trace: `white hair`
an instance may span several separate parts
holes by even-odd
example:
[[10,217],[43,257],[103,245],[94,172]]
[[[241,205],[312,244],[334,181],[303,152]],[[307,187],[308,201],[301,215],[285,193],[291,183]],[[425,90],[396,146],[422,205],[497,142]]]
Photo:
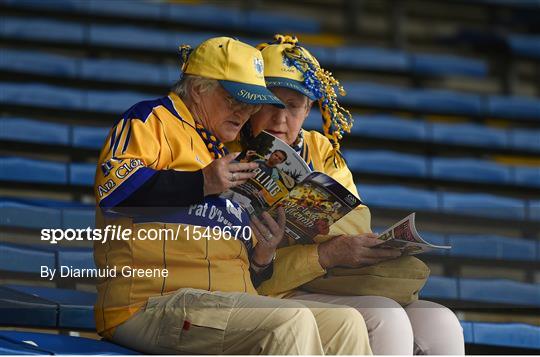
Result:
[[199,93],[203,93],[213,89],[218,85],[218,81],[213,79],[206,78],[201,76],[184,74],[180,80],[176,82],[172,89],[173,92],[177,94],[180,98],[185,99],[190,99],[190,93],[192,88],[199,87]]

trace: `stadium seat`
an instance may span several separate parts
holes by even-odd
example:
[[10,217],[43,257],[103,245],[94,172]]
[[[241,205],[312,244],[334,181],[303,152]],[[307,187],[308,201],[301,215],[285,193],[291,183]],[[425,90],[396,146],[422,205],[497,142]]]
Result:
[[128,47],[137,48],[142,48],[158,50],[169,50],[176,47],[170,47],[172,40],[172,33],[163,30],[147,29],[135,26],[94,25],[90,27],[89,36],[89,44],[96,46],[102,46],[104,45],[124,48]]
[[424,75],[434,75],[438,76],[447,75],[454,76],[458,75],[481,78],[486,76],[488,72],[488,66],[483,60],[448,55],[422,54],[415,54],[411,56],[411,64],[413,73]]
[[16,157],[4,157],[0,156],[0,180],[8,181],[21,182],[46,183],[61,184],[67,184],[67,165],[66,163],[43,160],[39,160]]
[[93,255],[93,248],[65,247],[60,247],[60,246],[56,248],[57,260],[57,270],[59,266],[71,266],[78,269],[90,269],[95,268],[95,265]]
[[94,182],[94,178],[96,169],[96,163],[71,163],[69,166],[69,183],[73,185],[89,186],[93,186]]
[[506,166],[501,165],[496,163],[483,160],[472,159],[464,158],[460,159],[452,158],[433,158],[431,161],[431,173],[434,178],[446,180],[454,180],[480,182],[486,182],[498,184],[507,184],[512,183],[510,169]]
[[509,45],[512,51],[513,52],[524,57],[527,57],[536,59],[540,59],[540,36],[536,35],[530,35],[515,34],[507,36],[507,40]]
[[81,78],[93,80],[116,81],[135,83],[143,83],[161,85],[169,85],[173,84],[168,82],[166,67],[161,65],[114,59],[86,59],[81,61]]
[[[1,287],[31,297],[35,297],[51,303],[56,304],[58,310],[57,327],[60,328],[95,329],[95,324],[93,310],[93,305],[96,300],[96,294],[82,291],[54,288],[38,287],[23,285],[8,284]],[[14,301],[10,309],[12,316],[16,319],[11,325],[19,324],[29,326],[32,324],[25,321],[17,319],[17,310],[22,311],[27,311],[34,308],[28,301],[23,302]],[[56,275],[59,276],[62,272],[57,270]],[[3,322],[3,324],[10,325],[9,322]],[[67,268],[61,271],[67,272]]]
[[483,114],[482,102],[480,96],[471,94],[447,90],[431,90],[425,89],[423,90],[408,90],[403,93],[405,100],[404,108],[421,112],[433,112],[457,115],[477,116]]
[[500,323],[474,322],[472,325],[474,339],[474,343],[486,345],[505,346],[519,348],[540,349],[540,327],[519,323]]
[[521,200],[487,194],[465,193],[444,192],[442,195],[442,206],[443,210],[449,213],[464,215],[482,216],[492,218],[501,218],[519,220],[525,220],[525,202]]
[[515,176],[515,183],[518,185],[528,186],[535,187],[540,187],[540,167],[514,167],[513,169]]
[[57,328],[58,305],[46,299],[23,292],[18,291],[5,286],[0,286],[0,326],[23,326],[39,328],[40,327]]
[[510,141],[513,148],[520,149],[524,149],[526,150],[540,152],[540,130],[528,129],[514,129],[510,131]]
[[397,153],[389,151],[357,150],[344,150],[343,155],[347,162],[349,168],[353,171],[373,173],[419,177],[425,177],[427,174],[427,168],[426,159],[421,156]]
[[437,211],[438,207],[438,195],[434,192],[418,189],[414,189],[400,186],[386,185],[376,185],[360,184],[356,186],[364,203],[368,206],[413,210],[417,209],[422,210]]
[[8,38],[13,38],[25,40],[43,40],[61,43],[83,43],[85,40],[85,32],[84,25],[75,22],[23,17],[11,17],[4,16],[2,19],[2,25],[0,28],[0,36]]
[[420,298],[424,299],[429,298],[456,300],[458,299],[458,282],[456,278],[436,276],[430,276],[427,281],[425,285],[420,292]]
[[104,142],[107,136],[109,129],[108,127],[101,127],[79,126],[72,126],[72,146],[76,147],[94,149],[100,149]]
[[520,306],[531,306],[540,307],[540,285],[524,283],[502,279],[467,279],[463,278],[459,280],[460,300],[483,302],[508,304]]
[[530,239],[522,239],[490,235],[448,235],[448,244],[453,247],[448,253],[453,256],[463,256],[503,260],[517,260],[534,261],[537,256],[537,245],[535,241]]
[[76,228],[85,229],[88,227],[93,228],[95,227],[95,213],[94,208],[86,207],[88,208],[64,208],[62,211],[62,227],[65,229],[72,228],[72,229]]
[[36,83],[20,83],[0,82],[0,103],[7,104],[12,104],[26,106],[32,106],[47,107],[69,109],[84,109],[84,96],[82,91],[71,88],[62,87]]
[[396,109],[404,106],[404,90],[398,87],[364,82],[342,82],[343,85],[347,92],[347,96],[343,97],[342,100],[344,104],[373,106],[390,109]]
[[[151,95],[127,91],[100,91],[91,90],[86,91],[87,99],[87,109],[92,111],[103,112],[108,112],[117,114],[120,118],[121,114],[138,102],[152,98]],[[155,94],[153,97],[157,97]]]
[[5,117],[0,117],[0,139],[12,141],[60,145],[69,145],[69,126],[64,124],[50,123],[38,120],[34,120],[21,118]]
[[136,352],[109,342],[80,337],[33,332],[15,331],[0,331],[0,352],[11,355],[25,354],[48,355],[128,355],[139,354]]
[[515,96],[511,97],[497,96],[487,96],[487,111],[486,115],[496,117],[501,117],[509,119],[521,119],[532,120],[540,122],[540,100],[530,97],[521,97]]
[[54,250],[46,246],[28,246],[4,242],[0,242],[0,249],[2,253],[2,259],[0,259],[0,271],[7,272],[38,273],[43,265],[52,269],[56,267],[56,259]]
[[113,1],[103,0],[91,0],[86,2],[86,10],[82,4],[78,11],[85,10],[93,14],[100,15],[114,16],[139,18],[159,20],[163,17],[166,4],[155,3],[153,2],[139,1],[133,2],[129,0],[117,0]]
[[[421,237],[428,242],[435,245],[448,245],[446,239],[444,235],[430,232],[426,232],[422,231],[423,232],[420,232]],[[436,249],[431,251],[430,250],[429,254],[442,255],[446,255],[448,250]]]
[[540,221],[540,200],[531,200],[530,199],[528,208],[529,212],[529,219],[532,221]]
[[[352,134],[364,136],[395,139],[415,140],[422,141],[427,138],[427,125],[425,122],[418,120],[409,120],[387,115],[359,115],[355,117],[355,121],[352,130]],[[320,114],[319,116],[319,124],[320,122]]]
[[0,58],[0,70],[55,76],[72,78],[78,76],[78,60],[64,56],[56,55],[42,51],[34,51],[10,49],[3,48]]
[[465,344],[469,343],[469,344],[474,342],[473,327],[473,323],[468,321],[460,321],[461,326],[463,330],[464,340]]
[[432,142],[437,143],[442,143],[462,145],[479,146],[504,148],[508,146],[508,135],[506,131],[477,124],[449,124],[437,123],[432,125]]
[[354,46],[344,47],[337,47],[335,50],[335,61],[334,65],[342,68],[353,69],[370,69],[399,72],[409,72],[410,64],[409,56],[405,52],[380,48],[371,48]]

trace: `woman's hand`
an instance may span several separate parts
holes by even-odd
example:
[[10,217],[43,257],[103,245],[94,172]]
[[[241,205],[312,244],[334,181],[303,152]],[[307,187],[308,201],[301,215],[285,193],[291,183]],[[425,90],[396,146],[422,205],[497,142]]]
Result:
[[238,153],[231,153],[221,158],[215,160],[204,168],[202,170],[204,181],[204,196],[222,193],[226,191],[230,188],[244,183],[249,179],[255,177],[256,173],[250,172],[258,167],[258,163],[235,163],[231,162],[238,156]]
[[381,240],[377,239],[379,234],[369,233],[350,236],[343,235],[335,237],[319,245],[318,249],[319,257],[319,262],[324,269],[331,268],[336,266],[357,267],[372,265],[382,261],[393,259],[401,256],[401,251],[394,249],[386,249],[373,247],[381,243]]
[[254,249],[253,259],[255,264],[259,266],[264,266],[271,263],[276,249],[284,236],[284,230],[286,222],[286,216],[283,208],[279,207],[277,210],[277,223],[268,212],[263,212],[260,219],[254,216],[251,217],[251,228],[257,239],[257,244]]

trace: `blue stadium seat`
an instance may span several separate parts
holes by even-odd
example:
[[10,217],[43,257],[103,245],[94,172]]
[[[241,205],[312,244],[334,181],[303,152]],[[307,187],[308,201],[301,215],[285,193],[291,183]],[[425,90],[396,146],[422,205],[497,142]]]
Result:
[[100,149],[105,141],[108,133],[109,129],[108,127],[102,127],[80,126],[72,126],[72,141],[71,145],[75,147],[95,149]]
[[357,188],[361,198],[367,206],[415,210],[415,209],[422,210],[437,211],[438,207],[438,197],[437,193],[425,190],[409,188],[400,186],[386,185],[378,185],[358,184]]
[[67,184],[67,165],[64,163],[51,161],[30,159],[17,157],[4,157],[0,156],[0,180],[22,182],[46,183],[61,184]]
[[145,29],[140,27],[132,26],[93,25],[91,25],[89,35],[89,41],[90,45],[98,46],[103,45],[125,48],[142,48],[158,50],[171,50],[171,45],[173,33],[161,30]]
[[421,112],[439,112],[449,114],[474,116],[483,114],[482,101],[480,96],[447,90],[424,90],[408,90],[404,93],[405,101],[404,108]]
[[74,229],[75,228],[86,229],[87,227],[94,228],[95,226],[95,212],[93,208],[88,207],[86,208],[66,208],[62,210],[62,227],[65,229],[70,228]]
[[[93,310],[93,305],[96,300],[96,294],[82,291],[54,288],[38,287],[31,286],[7,284],[2,287],[24,294],[46,300],[57,305],[58,309],[58,328],[95,329],[95,324]],[[21,304],[19,308],[13,306],[12,310],[22,310],[30,308],[27,304]],[[57,271],[57,276],[61,274],[61,271]]]
[[136,92],[124,91],[89,91],[87,93],[87,109],[94,111],[115,113],[119,116],[122,113],[138,102],[152,98],[152,95],[144,94]]
[[20,83],[0,82],[0,103],[7,104],[24,105],[48,107],[68,109],[83,109],[84,100],[82,91],[75,89],[35,83]]
[[136,352],[109,342],[80,337],[76,337],[44,333],[16,331],[0,331],[0,352],[4,352],[11,355],[26,354],[51,355],[128,355],[139,354]]
[[519,55],[536,59],[540,59],[540,36],[536,35],[522,35],[515,34],[507,36],[507,40],[510,47],[513,52]]
[[69,145],[69,126],[64,124],[52,123],[36,120],[8,117],[0,117],[0,139],[12,141],[62,145]]
[[448,244],[452,246],[449,254],[455,256],[465,256],[491,259],[510,260],[519,260],[534,261],[537,256],[537,245],[534,240],[513,238],[507,237],[488,235],[450,235]]
[[86,10],[93,14],[112,16],[131,17],[158,20],[164,17],[165,4],[141,1],[119,0],[112,1],[104,0],[90,0],[85,2],[86,4],[86,9],[82,8],[84,5],[80,4],[81,8],[77,11]]
[[425,285],[420,292],[420,298],[424,299],[428,298],[445,299],[449,299],[451,300],[458,299],[458,282],[456,278],[436,276],[430,276],[427,281]]
[[40,9],[58,11],[71,11],[69,12],[85,10],[89,7],[87,5],[91,1],[69,0],[50,0],[46,1],[36,0],[1,0],[6,4],[17,7],[35,9]]
[[400,72],[407,72],[410,68],[410,62],[409,57],[405,52],[380,48],[370,48],[364,47],[352,46],[350,47],[337,47],[335,50],[335,61],[334,65],[337,66],[352,69],[373,69]]
[[347,92],[347,96],[342,98],[343,103],[356,105],[376,106],[391,109],[396,109],[404,106],[404,90],[398,87],[364,82],[342,82],[343,85]]
[[94,178],[96,169],[96,163],[71,163],[69,167],[69,183],[75,185],[93,186],[94,182]]
[[0,28],[0,36],[7,38],[34,40],[43,40],[66,43],[83,43],[85,40],[84,26],[80,23],[34,18],[10,17],[4,16],[2,19],[2,25]]
[[56,76],[67,77],[76,77],[78,74],[78,60],[73,58],[53,54],[42,51],[35,51],[8,49],[4,48],[0,57],[0,70]]
[[463,278],[459,280],[460,294],[460,300],[509,304],[523,306],[540,306],[540,284],[532,284],[524,283],[502,279],[467,279]]
[[355,121],[352,129],[352,133],[358,135],[383,138],[414,140],[422,141],[426,139],[427,135],[427,126],[425,122],[418,120],[409,120],[387,115],[359,115],[355,117]]
[[[65,214],[61,210],[68,210],[67,218],[72,214],[76,222],[85,222],[84,228],[89,220],[89,216],[93,206],[82,204],[77,202],[39,199],[19,199],[2,197],[0,200],[0,225],[4,226],[30,228],[30,229],[39,228],[62,228]],[[67,219],[66,223],[71,222]]]
[[435,75],[439,76],[446,75],[458,75],[482,78],[486,76],[488,72],[488,67],[485,61],[474,59],[448,55],[428,54],[415,54],[411,56],[411,64],[413,73],[424,75]]
[[472,324],[474,340],[474,343],[479,344],[501,346],[505,346],[517,348],[540,349],[540,327],[519,323],[500,323],[474,322]]
[[[293,13],[274,12],[266,10],[249,10],[246,12],[241,14],[241,25],[243,29],[250,29],[250,31],[257,32],[265,35],[269,33],[310,33],[314,34],[320,32],[320,23],[312,17],[306,16],[302,16],[298,13],[291,14]],[[219,16],[222,16],[224,8],[221,8]]]
[[515,183],[519,185],[535,187],[540,187],[540,167],[515,167],[513,168],[515,176]]
[[336,60],[336,49],[332,47],[309,45],[305,46],[309,51],[319,62],[323,67],[335,66]]
[[510,133],[510,141],[513,148],[519,149],[523,149],[527,150],[540,152],[540,130],[528,129],[513,129]]
[[464,340],[465,343],[473,343],[474,341],[473,328],[473,323],[468,321],[460,321],[461,326],[463,330]]
[[463,215],[467,215],[480,216],[492,218],[502,218],[520,220],[525,219],[525,204],[522,200],[486,194],[462,193],[445,192],[442,195],[443,208],[446,212]]
[[499,129],[488,127],[484,125],[474,124],[447,124],[437,123],[432,125],[432,141],[435,143],[443,143],[463,145],[493,147],[504,148],[508,146],[508,136],[507,131]]
[[166,68],[157,64],[151,64],[132,61],[112,59],[85,59],[81,61],[81,77],[86,79],[110,81],[117,81],[137,83],[160,84],[158,85],[168,84]]
[[0,259],[0,271],[31,273],[39,273],[42,266],[45,266],[52,269],[56,267],[55,252],[47,247],[41,246],[28,246],[3,242],[0,242],[0,249],[2,253],[2,259]]
[[530,200],[529,203],[528,208],[529,212],[528,214],[529,220],[534,221],[540,221],[540,200]]
[[496,117],[501,117],[509,119],[518,119],[531,120],[540,122],[540,100],[530,97],[521,97],[515,96],[511,97],[497,96],[487,96],[487,102],[486,115]]
[[93,248],[63,247],[57,247],[56,251],[57,257],[57,268],[60,266],[71,266],[78,269],[90,269],[95,268],[95,265],[93,257]]
[[58,305],[46,299],[23,292],[18,291],[5,286],[0,286],[0,325],[5,326],[22,326],[43,327],[53,328],[57,327]]
[[397,153],[389,151],[357,150],[344,150],[343,155],[347,162],[349,168],[353,171],[394,175],[399,175],[417,177],[425,177],[427,174],[427,166],[426,159],[422,156]]
[[432,176],[439,179],[494,183],[499,184],[507,184],[512,183],[511,176],[511,172],[509,167],[492,162],[474,159],[438,158],[433,158],[431,162]]

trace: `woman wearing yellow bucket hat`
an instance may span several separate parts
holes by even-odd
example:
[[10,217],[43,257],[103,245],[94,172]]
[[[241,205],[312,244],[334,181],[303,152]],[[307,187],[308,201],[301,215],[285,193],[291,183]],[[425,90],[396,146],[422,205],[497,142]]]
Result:
[[[97,330],[101,335],[115,342],[145,353],[170,354],[371,354],[363,317],[353,308],[310,302],[287,301],[257,295],[255,287],[272,274],[272,261],[276,247],[283,235],[284,213],[279,214],[276,222],[265,212],[259,220],[248,217],[237,205],[216,195],[252,177],[257,164],[232,162],[235,154],[229,154],[222,143],[234,139],[242,126],[263,104],[284,106],[265,86],[262,55],[257,49],[227,36],[207,40],[193,50],[186,46],[181,47],[183,76],[167,97],[135,103],[112,128],[101,152],[96,176],[95,193],[98,206],[98,227],[121,227],[123,239],[95,243],[94,256],[98,270],[115,271],[97,283],[98,297],[94,308]],[[252,242],[249,223],[269,235]],[[359,338],[357,330],[365,331]]]
[[[337,266],[357,267],[370,265],[394,258],[400,254],[389,250],[369,248],[379,242],[371,231],[369,208],[361,205],[332,226],[331,238],[320,244],[306,245],[295,245],[278,249],[272,278],[262,283],[258,290],[263,294],[305,300],[341,304],[356,308],[365,318],[370,337],[370,343],[374,354],[388,355],[392,354],[409,355],[414,353],[431,354],[465,354],[462,330],[458,320],[449,309],[431,302],[419,300],[403,308],[391,299],[374,296],[341,296],[309,293],[297,290],[302,285],[325,274],[327,269]],[[337,94],[345,94],[338,81],[328,72],[321,68],[316,59],[304,48],[299,46],[295,37],[276,35],[274,42],[259,44],[265,63],[265,77],[267,86],[285,105],[285,109],[265,106],[249,120],[242,130],[241,141],[244,143],[264,130],[282,139],[294,148],[314,170],[325,172],[336,179],[353,193],[358,195],[351,173],[341,155],[339,141],[345,132],[349,132],[352,125],[352,115],[337,102]],[[303,130],[302,125],[316,100],[322,115],[324,136],[317,132]]]

